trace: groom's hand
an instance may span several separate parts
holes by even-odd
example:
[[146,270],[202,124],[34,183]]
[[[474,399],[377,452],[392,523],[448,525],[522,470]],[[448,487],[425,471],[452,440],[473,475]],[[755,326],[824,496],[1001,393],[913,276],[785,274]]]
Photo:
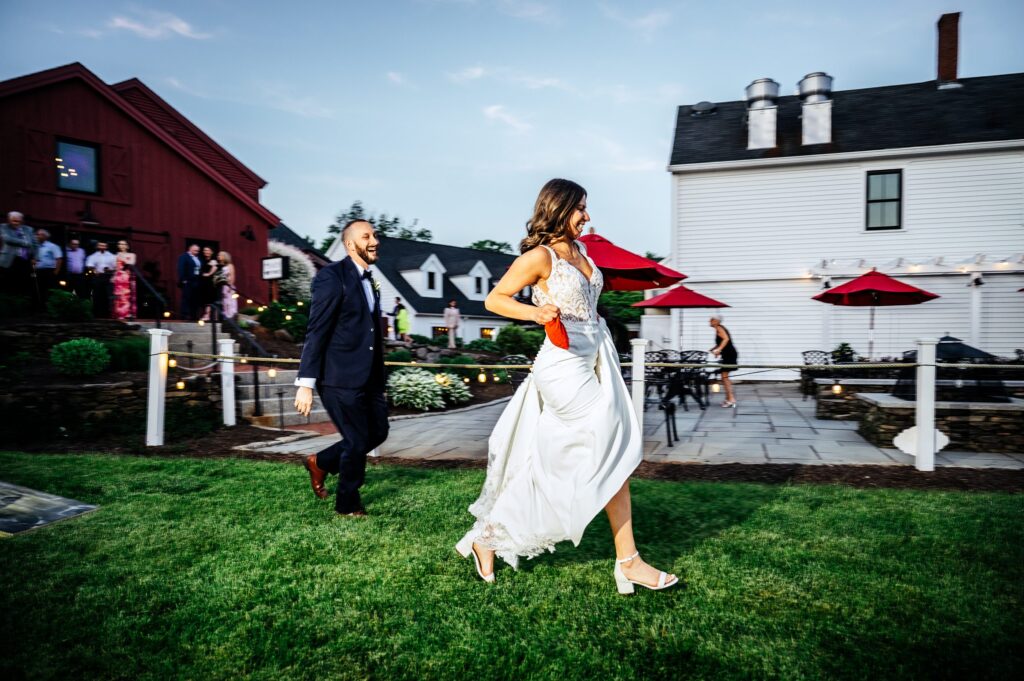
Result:
[[298,387],[296,395],[294,405],[298,413],[305,417],[309,416],[312,407],[313,395],[313,389],[306,387]]

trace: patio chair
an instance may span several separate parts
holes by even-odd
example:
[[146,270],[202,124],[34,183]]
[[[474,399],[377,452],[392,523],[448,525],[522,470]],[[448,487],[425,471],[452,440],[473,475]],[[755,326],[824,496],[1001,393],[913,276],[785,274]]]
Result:
[[[814,381],[817,378],[823,377],[828,374],[827,370],[815,369],[801,369],[800,377],[801,392],[805,400],[809,396],[816,395],[816,385]],[[810,350],[801,352],[804,365],[833,365],[831,353],[821,350]]]
[[[507,369],[506,371],[509,377],[509,381],[512,386],[513,390],[517,389],[530,373],[530,369]],[[499,359],[497,363],[511,365],[527,365],[532,363],[530,359],[522,355],[508,355]]]

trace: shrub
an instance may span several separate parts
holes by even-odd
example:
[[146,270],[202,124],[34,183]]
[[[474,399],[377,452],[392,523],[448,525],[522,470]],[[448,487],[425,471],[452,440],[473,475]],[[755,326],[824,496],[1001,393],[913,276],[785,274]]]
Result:
[[387,382],[389,396],[394,406],[403,406],[424,411],[444,408],[443,389],[432,373],[422,369],[404,368],[392,373]]
[[403,349],[399,349],[388,353],[385,357],[385,361],[394,362],[408,362],[412,361],[412,354],[409,350]]
[[292,337],[295,342],[302,342],[306,334],[308,322],[308,315],[298,312],[292,312],[290,320],[285,319],[282,326]]
[[51,290],[47,304],[47,311],[50,316],[61,321],[85,321],[93,318],[93,314],[91,301],[85,298],[80,298],[70,292],[57,290]]
[[499,353],[501,351],[497,343],[489,339],[475,339],[464,346],[466,350],[481,352]]
[[240,310],[240,314],[251,316],[258,315],[259,311],[258,307],[254,306],[246,306]]
[[458,365],[465,368],[454,368],[450,370],[440,370],[462,377],[474,379],[478,372],[469,365],[478,365],[480,361],[466,355],[458,355],[454,357],[441,357],[437,363],[447,365]]
[[[427,337],[422,335],[416,334],[408,334],[413,343],[424,345],[433,345],[434,343],[433,339]],[[444,341],[447,343],[447,340]]]
[[443,372],[435,375],[435,381],[441,386],[443,398],[446,404],[453,405],[468,402],[472,397],[471,391],[462,378],[457,375]]
[[110,362],[110,355],[106,347],[99,341],[89,338],[78,338],[58,344],[51,349],[51,361],[60,373],[75,376],[89,376],[97,374],[104,370]]
[[261,326],[272,331],[283,327],[285,321],[286,309],[282,304],[275,302],[265,307],[264,311],[259,314],[258,320]]
[[6,294],[0,294],[0,318],[7,319],[17,318],[28,314],[31,310],[31,302],[30,298],[23,296],[17,296]]
[[146,337],[129,337],[127,338],[106,340],[102,341],[110,356],[110,371],[144,371],[148,369],[149,361],[150,340]]
[[855,357],[855,350],[847,343],[844,342],[837,345],[835,349],[830,352],[834,363],[844,363],[853,362]]
[[268,248],[271,255],[286,256],[290,258],[289,267],[289,277],[279,280],[278,288],[281,299],[290,302],[309,299],[312,281],[316,275],[316,267],[310,258],[300,249],[271,239],[268,243]]
[[533,357],[537,354],[545,338],[544,331],[529,329],[514,325],[507,325],[500,330],[496,343],[502,353],[508,355],[518,354]]
[[[443,347],[447,347],[448,343],[448,338],[447,334],[434,336],[430,341],[430,344]],[[455,338],[455,343],[456,347],[461,348],[463,347],[463,340],[459,338]]]

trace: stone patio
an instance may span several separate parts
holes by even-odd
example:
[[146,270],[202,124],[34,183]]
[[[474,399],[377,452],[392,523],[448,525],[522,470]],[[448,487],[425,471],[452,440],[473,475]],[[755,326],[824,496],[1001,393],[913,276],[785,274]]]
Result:
[[[646,461],[689,463],[764,463],[913,465],[913,458],[896,449],[875,447],[856,433],[857,422],[816,419],[814,399],[803,400],[795,383],[737,385],[737,409],[720,408],[720,397],[703,413],[689,402],[690,411],[677,410],[676,423],[680,440],[671,447],[667,445],[664,412],[650,406],[645,415],[644,457]],[[389,438],[380,451],[381,456],[437,460],[468,459],[487,460],[487,438],[505,406],[506,401],[445,413],[393,419]],[[936,466],[1024,469],[1024,449],[1017,453],[1004,454],[942,450],[936,456]],[[288,433],[288,441],[250,444],[247,449],[302,455],[315,452],[340,439],[338,435]]]

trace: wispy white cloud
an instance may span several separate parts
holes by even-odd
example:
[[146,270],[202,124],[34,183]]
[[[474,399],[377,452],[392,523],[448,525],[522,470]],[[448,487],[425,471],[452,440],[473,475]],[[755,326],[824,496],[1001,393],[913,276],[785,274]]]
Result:
[[501,13],[514,18],[545,24],[556,23],[559,19],[559,15],[555,7],[551,4],[534,0],[497,0],[497,8]]
[[602,130],[596,129],[590,129],[579,132],[582,139],[580,147],[586,149],[591,157],[588,165],[611,172],[624,173],[634,173],[658,171],[663,171],[665,166],[664,161],[643,154],[639,154],[629,149]]
[[388,81],[396,85],[403,85],[407,84],[407,80],[401,73],[394,71],[388,71],[386,74]]
[[334,118],[333,110],[317,101],[315,97],[307,95],[298,95],[287,85],[280,83],[261,82],[257,84],[261,100],[266,106],[305,118]]
[[136,10],[134,16],[118,15],[111,17],[106,26],[112,30],[124,30],[146,39],[161,39],[178,36],[198,40],[209,39],[213,34],[199,31],[188,22],[181,18],[170,13],[152,10]]
[[672,14],[669,10],[661,9],[656,9],[640,15],[630,15],[607,3],[602,3],[601,8],[602,13],[609,19],[640,35],[645,40],[651,40],[659,30],[671,23]]
[[488,67],[477,65],[464,68],[458,71],[447,74],[448,78],[455,83],[461,84],[491,78],[513,85],[517,85],[533,90],[550,88],[571,91],[572,87],[559,78],[550,76],[542,76],[520,72],[507,67]]
[[483,108],[483,115],[489,120],[503,124],[513,131],[519,133],[524,133],[531,130],[532,126],[511,113],[502,105],[491,105]]

